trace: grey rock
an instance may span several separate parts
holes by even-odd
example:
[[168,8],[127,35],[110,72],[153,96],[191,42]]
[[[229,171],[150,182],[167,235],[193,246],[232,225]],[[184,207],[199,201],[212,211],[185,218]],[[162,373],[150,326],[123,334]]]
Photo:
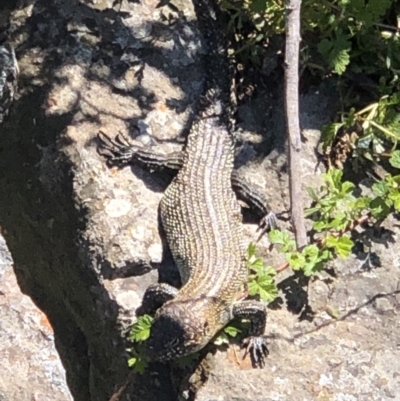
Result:
[[[0,218],[6,240],[15,264],[14,271],[20,287],[46,315],[54,332],[55,343],[66,372],[69,388],[75,401],[108,400],[115,391],[122,389],[120,400],[175,400],[177,384],[171,380],[169,366],[154,366],[143,376],[129,376],[126,332],[135,319],[135,311],[146,287],[157,280],[157,271],[139,270],[140,263],[151,260],[156,267],[162,260],[162,249],[157,224],[157,207],[167,180],[136,167],[109,169],[96,150],[96,135],[99,130],[112,134],[123,131],[139,144],[150,144],[165,154],[180,148],[204,79],[201,56],[204,52],[191,3],[183,0],[175,4],[179,12],[166,6],[157,8],[158,1],[123,2],[56,1],[35,0],[11,11],[10,18],[21,74],[20,91],[9,118],[1,127],[0,146],[3,150],[0,160]],[[227,352],[217,352],[214,367],[204,368],[210,378],[203,386],[201,373],[188,382],[200,388],[197,400],[383,400],[395,398],[400,390],[399,339],[399,268],[398,229],[394,219],[387,219],[384,229],[392,231],[393,242],[388,246],[384,236],[371,232],[371,251],[380,257],[380,266],[368,270],[356,254],[348,260],[334,262],[335,277],[322,276],[307,288],[286,272],[278,279],[282,285],[297,284],[291,304],[283,295],[283,306],[269,312],[270,355],[265,370],[254,370],[241,361],[241,351],[230,347]],[[240,124],[245,142],[241,162],[245,175],[268,194],[273,210],[280,211],[288,206],[284,124],[281,99],[259,93],[256,106],[242,105]],[[304,97],[302,104],[302,124],[307,141],[304,145],[302,181],[304,187],[321,185],[321,166],[317,165],[315,154],[321,127],[332,111],[333,88],[327,86]],[[301,319],[303,310],[293,311],[292,304],[300,308],[304,298],[309,299],[314,319]],[[268,242],[265,237],[260,243],[260,252],[275,265],[280,256],[268,252]],[[256,238],[256,224],[245,224],[248,242]],[[268,111],[262,117],[252,111],[264,109]],[[62,373],[56,379],[62,389]],[[181,397],[191,392],[181,389]],[[45,386],[54,386],[50,378]],[[5,332],[12,333],[12,325]]]
[[12,265],[12,260],[4,240],[0,235],[0,353],[2,373],[0,377],[0,400],[13,400],[30,401],[34,400],[53,401],[73,401],[66,382],[65,372],[55,346],[53,329],[46,316],[32,301],[29,297],[21,292]]

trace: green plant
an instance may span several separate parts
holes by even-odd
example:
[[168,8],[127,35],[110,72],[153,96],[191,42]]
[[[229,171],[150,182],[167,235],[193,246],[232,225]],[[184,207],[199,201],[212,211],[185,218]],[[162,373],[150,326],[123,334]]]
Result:
[[272,302],[276,298],[278,291],[274,281],[274,278],[276,274],[276,270],[270,266],[264,266],[264,262],[263,259],[256,256],[256,252],[257,250],[255,244],[251,243],[247,250],[247,264],[249,271],[248,291],[250,296],[255,296],[266,302]]
[[[333,166],[341,168],[344,159],[351,154],[357,158],[363,156],[370,159],[390,155],[397,145],[400,134],[399,91],[400,93],[400,32],[398,20],[400,13],[400,0],[303,0],[301,16],[301,62],[300,69],[304,81],[313,82],[335,76],[340,96],[340,112],[335,121],[324,128],[325,148],[330,148],[335,145],[335,139],[341,140],[344,132],[352,132],[349,145],[344,151],[346,156],[339,155],[335,160],[335,149],[331,155]],[[285,33],[285,2],[281,0],[220,0],[220,4],[230,15],[228,30],[232,37],[233,49],[237,63],[245,67],[251,65],[261,70],[271,38]]]
[[143,351],[143,342],[147,340],[150,335],[151,325],[153,321],[152,317],[148,315],[144,315],[138,317],[137,321],[132,325],[129,336],[129,340],[135,344],[135,347],[130,349],[131,356],[128,361],[128,366],[134,369],[135,372],[139,373],[143,373],[147,367],[147,361],[142,357]]
[[[327,158],[329,165],[342,168],[345,160],[350,156],[353,158],[353,165],[356,169],[361,155],[368,160],[375,161],[390,157],[396,148],[400,138],[400,113],[398,112],[400,103],[400,97],[397,93],[391,96],[384,96],[377,102],[371,104],[357,112],[352,108],[348,114],[343,114],[342,122],[329,124],[324,127],[322,133],[322,138],[324,146],[324,152]],[[341,152],[337,152],[339,143],[343,150],[343,143],[348,142],[347,148]],[[350,132],[353,134],[347,136],[347,140],[343,140],[344,136]]]
[[[296,250],[295,243],[292,234],[286,231],[273,230],[268,234],[272,243],[279,246],[280,252],[284,253],[287,263],[277,271],[289,267],[296,271],[302,271],[306,276],[310,276],[322,270],[325,264],[337,257],[345,259],[349,256],[354,245],[351,234],[354,229],[364,223],[377,224],[394,211],[400,212],[400,175],[394,175],[386,174],[382,180],[376,182],[371,186],[371,195],[358,195],[354,184],[343,180],[343,171],[332,169],[323,175],[325,182],[317,192],[308,187],[308,192],[313,202],[312,206],[306,210],[305,215],[313,221],[313,237],[311,243],[300,250]],[[390,159],[392,166],[396,168],[400,168],[400,151],[395,151]]]

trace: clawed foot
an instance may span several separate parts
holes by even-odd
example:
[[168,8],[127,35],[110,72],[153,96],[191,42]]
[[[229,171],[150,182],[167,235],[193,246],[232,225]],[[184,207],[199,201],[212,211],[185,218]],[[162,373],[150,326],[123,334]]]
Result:
[[117,135],[115,139],[110,138],[109,136],[100,131],[98,134],[99,143],[98,148],[98,153],[107,158],[107,164],[112,165],[119,165],[128,164],[137,151],[137,148],[129,142],[129,140],[127,136],[121,132]]
[[245,356],[249,353],[252,361],[253,366],[261,368],[265,367],[265,359],[269,353],[267,346],[267,339],[262,336],[251,336],[244,339],[242,343],[243,346],[246,347],[246,351]]
[[275,213],[271,212],[268,213],[268,214],[263,217],[260,221],[259,225],[258,230],[260,233],[258,237],[257,242],[265,235],[265,233],[271,230],[280,228],[279,227],[279,225],[277,217]]

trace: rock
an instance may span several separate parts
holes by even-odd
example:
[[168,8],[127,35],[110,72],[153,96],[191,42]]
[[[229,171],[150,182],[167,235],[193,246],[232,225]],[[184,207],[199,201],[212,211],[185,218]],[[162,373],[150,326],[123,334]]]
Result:
[[[126,333],[135,318],[134,312],[147,286],[157,280],[156,268],[162,261],[162,247],[157,224],[157,206],[168,180],[134,166],[118,170],[108,168],[96,150],[96,136],[99,130],[111,135],[123,130],[136,143],[167,153],[180,148],[190,122],[191,108],[201,92],[204,79],[201,56],[206,51],[195,23],[195,16],[191,2],[181,0],[173,6],[158,7],[158,1],[146,0],[138,2],[35,0],[12,10],[10,19],[20,70],[20,91],[8,119],[0,126],[0,219],[6,240],[15,264],[14,271],[20,287],[45,314],[50,324],[74,401],[104,401],[118,393],[120,400],[177,400],[177,385],[171,378],[169,366],[153,365],[145,375],[129,375]],[[399,327],[398,232],[395,222],[389,219],[385,224],[394,239],[388,248],[386,241],[374,243],[374,252],[380,256],[381,266],[368,271],[355,257],[335,264],[336,278],[322,277],[323,283],[316,285],[308,315],[302,309],[308,298],[307,287],[287,271],[281,285],[293,290],[293,312],[289,312],[283,292],[281,306],[269,312],[270,355],[265,370],[254,370],[235,362],[233,350],[217,354],[215,365],[207,362],[208,382],[198,391],[197,400],[242,400],[387,399],[400,390],[398,334]],[[243,106],[241,126],[246,142],[240,161],[250,180],[263,185],[275,210],[280,211],[288,204],[282,99],[276,94],[281,91],[279,84],[267,96],[260,91],[255,100],[258,110],[266,109],[265,118],[255,117],[249,104]],[[304,186],[319,186],[321,171],[316,168],[315,149],[321,127],[333,110],[334,88],[328,86],[303,98],[302,118],[305,138],[302,178]],[[247,241],[255,240],[256,224],[246,224]],[[268,240],[260,241],[260,252],[268,257]],[[51,378],[40,391],[44,398],[53,382]],[[206,381],[206,375],[195,373],[192,382]],[[256,164],[254,156],[264,158]],[[170,275],[168,268],[159,271]]]
[[12,260],[3,239],[0,235],[0,353],[2,372],[0,379],[0,399],[27,401],[37,400],[46,401],[73,401],[66,382],[65,372],[55,346],[53,330],[45,314],[37,308],[30,298],[22,293],[18,285],[12,266]]

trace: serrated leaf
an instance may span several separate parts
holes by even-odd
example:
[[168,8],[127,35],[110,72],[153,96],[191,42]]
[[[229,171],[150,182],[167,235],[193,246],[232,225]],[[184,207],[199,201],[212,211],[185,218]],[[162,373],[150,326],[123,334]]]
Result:
[[322,220],[321,220],[314,222],[313,227],[313,228],[315,231],[320,232],[326,228],[327,228],[328,223]]
[[333,70],[340,75],[345,71],[347,66],[350,62],[350,57],[349,53],[351,49],[351,44],[348,39],[346,35],[342,33],[341,29],[337,29],[335,37],[329,40],[325,38],[318,45],[318,50],[322,55],[328,63]]
[[377,219],[384,219],[390,212],[390,208],[385,199],[381,197],[378,197],[374,199],[373,198],[370,204],[370,211],[373,217]]
[[285,242],[286,238],[285,234],[284,232],[280,230],[274,229],[275,230],[271,230],[268,235],[271,242],[271,243],[276,244],[282,244]]
[[143,374],[146,369],[148,365],[148,362],[145,360],[135,356],[128,360],[128,366],[132,368],[133,368],[134,371],[140,374]]
[[375,195],[385,197],[388,191],[388,189],[387,185],[384,181],[380,181],[376,183],[375,182],[372,186],[372,189]]
[[345,125],[342,123],[332,123],[324,126],[323,127],[321,135],[321,138],[324,144],[324,148],[325,150],[328,146],[332,145],[333,141],[337,134],[340,128],[341,128]]
[[264,277],[259,277],[255,280],[250,281],[248,284],[248,288],[249,294],[253,296],[258,294],[262,300],[266,302],[272,302],[276,297],[278,292],[276,287],[271,277],[263,276]]
[[250,260],[252,256],[255,256],[256,252],[256,246],[255,244],[251,242],[248,247],[247,250],[247,260]]
[[304,256],[307,263],[315,263],[318,261],[319,255],[319,249],[316,245],[312,244],[310,244],[305,247],[302,252]]
[[363,197],[357,198],[354,201],[350,206],[353,211],[355,210],[360,212],[365,209],[367,209],[371,206],[370,205],[372,199],[370,197],[364,196]]
[[330,63],[333,68],[334,71],[339,75],[343,74],[346,70],[347,67],[350,62],[350,57],[349,50],[351,49],[341,49],[343,50],[338,50],[334,53],[332,53],[330,59]]
[[366,4],[365,9],[365,13],[363,13],[363,15],[366,25],[369,26],[373,24],[377,19],[385,14],[386,10],[390,7],[392,1],[388,0],[369,0]]
[[264,267],[264,263],[263,259],[254,257],[254,258],[251,263],[248,264],[248,266],[249,268],[257,273],[263,272],[262,271]]
[[343,194],[347,194],[352,192],[355,187],[355,185],[353,183],[346,181],[342,183],[341,192]]
[[301,270],[306,263],[304,258],[303,255],[297,251],[284,255],[286,256],[286,260],[289,264],[293,270]]
[[278,295],[278,290],[275,284],[271,283],[260,288],[259,295],[262,301],[269,303],[270,302],[274,301]]
[[287,231],[275,230],[271,230],[268,234],[270,240],[272,244],[278,244],[282,245],[281,252],[285,252],[290,251],[295,249],[295,241]]
[[309,277],[317,273],[323,269],[323,266],[322,262],[319,262],[315,264],[306,264],[303,269],[303,271],[305,276]]
[[148,339],[150,335],[150,330],[153,319],[151,316],[147,315],[143,315],[138,318],[138,319],[133,325],[130,332],[130,336],[129,337],[131,341],[138,342],[144,341]]
[[398,197],[394,200],[394,204],[393,205],[396,211],[399,212],[400,210],[400,196]]
[[324,181],[327,183],[329,188],[333,190],[340,190],[342,177],[343,175],[343,171],[338,169],[330,169],[329,171],[323,174]]
[[326,246],[334,248],[339,257],[343,258],[347,258],[351,252],[352,249],[354,245],[353,241],[348,237],[347,236],[337,237],[332,236],[328,236],[326,240]]
[[400,170],[400,150],[397,150],[393,152],[389,160],[389,163],[395,168],[399,168]]
[[252,0],[250,4],[250,9],[255,13],[263,14],[265,12],[267,5],[267,4],[266,0]]

